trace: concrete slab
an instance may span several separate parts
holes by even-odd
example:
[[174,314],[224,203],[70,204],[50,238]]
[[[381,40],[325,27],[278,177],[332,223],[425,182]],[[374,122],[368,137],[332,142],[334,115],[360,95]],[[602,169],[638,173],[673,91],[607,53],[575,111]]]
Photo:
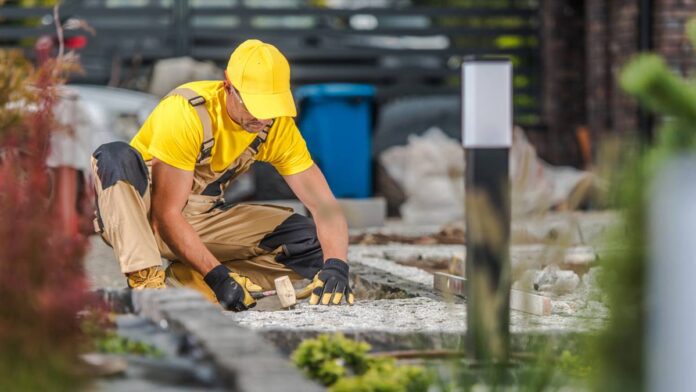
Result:
[[[612,228],[620,224],[620,218],[617,211],[570,211],[568,212],[550,212],[542,215],[526,217],[513,220],[512,225],[512,243],[517,244],[544,243],[555,242],[567,245],[596,245],[601,244],[606,240],[607,234],[611,232]],[[444,227],[440,225],[419,225],[409,224],[397,219],[386,220],[384,227],[351,230],[351,235],[356,235],[368,233],[412,237],[417,237],[437,234]]]
[[[459,271],[464,271],[464,265],[466,257],[466,245],[424,245],[402,244],[389,244],[387,245],[351,245],[349,249],[349,259],[368,258],[381,258],[400,263],[426,268],[433,266],[454,265],[459,264]],[[513,276],[517,277],[527,269],[538,269],[551,264],[567,265],[571,267],[589,269],[600,257],[594,247],[586,246],[568,246],[533,244],[526,244],[522,245],[511,245],[511,264]]]
[[[354,306],[312,306],[305,302],[300,303],[294,310],[271,312],[243,312],[239,313],[225,312],[225,315],[242,326],[257,330],[281,329],[285,330],[330,331],[357,332],[375,331],[397,333],[466,333],[466,304],[450,304],[428,298],[418,297],[403,299],[358,301]],[[511,312],[511,331],[517,333],[562,332],[579,332],[600,329],[604,324],[603,320],[554,315],[550,316],[538,316],[517,312]]]
[[[510,310],[523,312],[541,316],[546,316],[551,314],[552,310],[552,303],[550,298],[533,293],[512,289],[510,292],[510,298],[509,302]],[[442,273],[435,273],[433,277],[433,286],[436,291],[443,293],[443,295],[450,294],[461,296],[467,296],[467,280],[459,276]]]
[[[438,257],[457,256],[463,247],[454,245],[416,245],[394,244],[369,246],[357,245],[351,246],[349,253],[349,261],[353,264],[359,264],[382,271],[417,284],[426,290],[433,288],[433,274],[415,267],[405,266],[382,257],[393,252],[398,252],[402,255],[410,254],[416,257],[428,257],[432,255]],[[603,303],[599,302],[596,293],[596,279],[583,280],[578,289],[566,295],[560,296],[550,292],[518,292],[512,303],[514,309],[533,313],[542,316],[548,315],[569,316],[596,317],[600,319],[606,319],[609,311]],[[536,268],[545,263],[550,263],[547,247],[540,245],[522,245],[512,247],[511,256],[513,271],[520,271],[516,275],[526,270]],[[561,255],[565,255],[565,249],[557,248]],[[583,253],[587,247],[582,247]]]
[[438,233],[441,229],[441,225],[420,225],[408,224],[399,219],[386,219],[383,227],[373,227],[357,228],[349,230],[351,235],[356,235],[370,233],[375,233],[389,235],[398,235],[418,237],[419,236],[430,235]]
[[354,229],[373,227],[380,227],[384,226],[387,211],[386,200],[382,197],[373,197],[375,198],[353,199],[337,199],[340,205],[346,218],[349,228]]
[[349,263],[357,263],[381,270],[404,279],[424,285],[430,288],[432,287],[432,274],[419,268],[401,265],[393,261],[381,258],[369,257],[363,257],[351,258],[349,255]]
[[119,264],[114,254],[113,249],[104,243],[100,236],[96,235],[92,235],[89,239],[89,247],[85,259],[85,269],[89,284],[92,289],[105,288],[122,288],[127,286],[125,277],[121,274]]

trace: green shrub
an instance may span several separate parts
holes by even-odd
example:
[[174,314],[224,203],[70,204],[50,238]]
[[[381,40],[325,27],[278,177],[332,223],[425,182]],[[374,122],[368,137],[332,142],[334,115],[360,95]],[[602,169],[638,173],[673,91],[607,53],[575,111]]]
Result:
[[402,391],[415,392],[426,391],[432,380],[431,376],[424,368],[412,366],[397,366],[393,358],[375,358],[367,355],[371,348],[369,344],[348,339],[339,333],[334,335],[321,335],[315,339],[310,339],[303,341],[293,354],[292,359],[297,367],[303,370],[308,377],[330,387],[330,391],[339,392],[355,391],[364,392],[381,392]]
[[108,331],[100,338],[95,340],[96,350],[103,353],[114,354],[132,354],[153,357],[162,357],[163,353],[153,346],[142,342],[129,339],[119,335],[113,331]]
[[[599,280],[607,294],[611,316],[606,329],[599,338],[596,347],[595,390],[626,390],[639,391],[645,389],[645,329],[650,311],[646,298],[648,261],[648,210],[653,180],[663,164],[673,157],[696,150],[696,87],[693,81],[676,74],[668,66],[661,56],[654,54],[641,54],[628,63],[622,71],[620,80],[622,88],[639,102],[642,107],[654,114],[659,126],[655,144],[643,146],[632,157],[629,153],[619,179],[611,182],[616,184],[617,206],[623,213],[623,226],[629,228],[614,240],[625,250],[616,253],[604,260],[603,273]],[[696,19],[687,24],[687,37],[696,45]]]
[[431,377],[423,368],[414,366],[396,366],[393,360],[384,360],[377,365],[369,369],[365,374],[358,376],[339,379],[330,389],[333,392],[418,392],[427,391],[432,381]]

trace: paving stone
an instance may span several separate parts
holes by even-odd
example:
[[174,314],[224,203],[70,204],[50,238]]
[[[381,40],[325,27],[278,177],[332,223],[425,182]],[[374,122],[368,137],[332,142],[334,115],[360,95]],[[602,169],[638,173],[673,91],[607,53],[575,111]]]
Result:
[[218,359],[223,366],[240,370],[234,373],[234,384],[240,391],[256,391],[263,392],[272,391],[295,392],[305,392],[322,391],[325,389],[317,384],[311,383],[303,379],[298,379],[298,370],[290,365],[288,361],[282,362],[271,359],[264,360],[259,358],[251,361],[243,357],[228,356],[223,358]]
[[124,378],[119,378],[103,379],[96,382],[93,390],[104,392],[125,392],[146,391],[169,392],[230,392],[230,388],[206,387],[192,386],[170,385],[165,384],[145,379],[135,375],[129,375]]
[[147,290],[134,292],[133,301],[137,312],[159,324],[165,322],[167,327],[184,332],[192,336],[194,341],[202,347],[218,368],[220,375],[228,384],[243,392],[279,390],[292,391],[315,391],[323,390],[318,385],[304,378],[278,350],[256,333],[241,327],[231,319],[225,316],[220,308],[208,302],[197,292],[185,289],[168,289],[166,290]]
[[367,257],[359,257],[351,258],[349,255],[349,262],[362,264],[374,268],[387,272],[392,275],[417,283],[421,284],[427,287],[432,287],[432,274],[419,268],[401,265],[393,261],[381,258]]

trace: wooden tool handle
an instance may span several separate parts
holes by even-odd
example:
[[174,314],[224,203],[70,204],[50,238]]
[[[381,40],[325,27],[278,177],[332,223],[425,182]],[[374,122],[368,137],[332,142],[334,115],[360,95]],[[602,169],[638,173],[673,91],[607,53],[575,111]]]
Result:
[[252,297],[253,298],[258,300],[264,298],[275,295],[277,294],[276,290],[267,290],[269,291],[257,292],[252,292],[250,293]]

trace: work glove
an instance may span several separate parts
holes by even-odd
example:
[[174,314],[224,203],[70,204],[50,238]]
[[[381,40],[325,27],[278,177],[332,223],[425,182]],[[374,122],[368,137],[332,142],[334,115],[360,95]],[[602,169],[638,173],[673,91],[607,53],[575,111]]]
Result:
[[[338,305],[344,297],[348,304],[354,304],[354,296],[349,285],[349,267],[347,263],[339,259],[328,259],[324,264],[321,270],[317,273],[312,282],[302,292],[311,288],[310,304],[315,305],[319,304],[326,305],[330,303]],[[301,298],[300,293],[297,298]]]
[[231,271],[225,265],[218,265],[205,275],[204,280],[214,293],[219,303],[224,309],[238,312],[246,310],[255,306],[256,302],[249,291],[262,291],[261,287],[255,284],[248,278]]

